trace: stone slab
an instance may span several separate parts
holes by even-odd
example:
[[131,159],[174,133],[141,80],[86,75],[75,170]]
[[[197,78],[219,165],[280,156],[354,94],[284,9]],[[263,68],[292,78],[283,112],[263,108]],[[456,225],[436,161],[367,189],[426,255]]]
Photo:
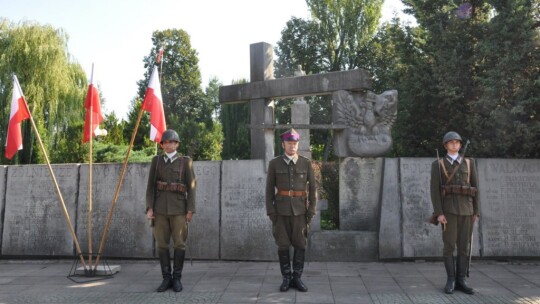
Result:
[[[144,258],[153,257],[153,239],[150,227],[145,215],[146,202],[145,202],[149,163],[134,163],[127,166],[123,182],[113,212],[102,254],[105,257],[121,257]],[[97,254],[110,211],[120,176],[123,164],[93,164],[92,181],[92,253]],[[77,232],[82,252],[89,253],[88,218],[89,166],[85,163],[81,168],[78,196]]]
[[219,259],[220,229],[220,191],[221,165],[221,161],[197,161],[193,163],[197,183],[196,194],[196,212],[190,225],[190,233],[187,245],[190,247],[187,254],[191,254],[193,258],[200,259]]
[[[10,166],[7,173],[5,213],[2,247],[2,255],[30,256],[34,255],[45,256],[70,256],[74,254],[74,241],[68,227],[67,221],[47,165],[32,165],[30,166]],[[78,165],[53,165],[52,169],[56,177],[68,213],[73,226],[75,222],[77,185],[79,170]]]
[[314,232],[310,235],[306,257],[312,261],[325,261],[346,262],[369,261],[373,261],[377,259],[377,232],[353,231],[321,231],[319,232]]
[[340,230],[347,231],[351,230],[356,231],[377,231],[379,223],[379,198],[382,181],[383,158],[344,158],[340,165],[339,180],[339,204]]
[[0,166],[0,248],[2,248],[2,239],[4,222],[5,206],[5,191],[7,168],[7,166]]
[[238,161],[222,161],[221,197],[221,259],[228,260],[277,260],[277,248],[273,239],[271,222],[266,215],[265,200],[265,193],[266,179],[265,164],[263,160],[242,160]]
[[[400,171],[401,183],[400,194],[402,201],[402,219],[403,257],[409,258],[426,257],[442,257],[442,231],[440,225],[436,226],[432,225],[427,222],[433,211],[430,194],[431,163],[436,159],[432,158],[400,158]],[[480,256],[480,247],[479,238],[475,237],[473,247],[473,256]],[[475,225],[474,231],[474,235],[478,236],[478,225]]]
[[534,257],[540,256],[540,159],[478,159],[478,165],[480,198],[481,202],[481,215],[480,222],[482,233],[483,256],[501,256]]
[[378,246],[380,259],[398,259],[402,257],[401,226],[401,205],[399,183],[399,159],[395,158],[386,158],[384,161],[384,171],[381,198],[381,211],[379,235],[379,242]]
[[[96,268],[95,272],[95,276],[101,276],[112,275],[117,273],[121,271],[121,266],[119,265],[108,265],[106,266],[100,265]],[[82,266],[77,268],[74,274],[77,275],[85,275],[86,273],[84,267],[83,268]]]
[[366,70],[360,69],[332,72],[295,77],[291,77],[258,81],[253,81],[249,83],[224,86],[219,87],[219,99],[220,103],[229,103],[245,101],[253,99],[264,99],[287,98],[302,96],[320,95],[331,94],[335,91],[340,90],[347,90],[356,91],[370,89],[372,86],[372,78]]

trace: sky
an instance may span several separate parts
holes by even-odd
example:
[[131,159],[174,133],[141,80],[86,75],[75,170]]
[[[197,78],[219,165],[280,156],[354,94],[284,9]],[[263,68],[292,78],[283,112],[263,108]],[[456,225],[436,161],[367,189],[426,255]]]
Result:
[[[144,77],[145,70],[143,60],[150,52],[152,48],[151,36],[154,31],[174,28],[185,30],[190,36],[192,46],[198,54],[203,90],[212,77],[217,77],[223,85],[231,84],[233,80],[249,79],[249,46],[254,43],[265,42],[275,46],[287,21],[294,17],[309,19],[309,13],[305,0],[151,0],[95,0],[91,1],[57,0],[0,0],[0,16],[16,23],[23,21],[34,21],[41,24],[49,24],[56,28],[62,28],[68,36],[68,52],[83,67],[89,80],[94,63],[94,80],[99,86],[105,100],[103,110],[106,114],[114,111],[117,116],[125,119],[131,103],[137,92],[136,82]],[[385,0],[383,7],[383,20],[388,20],[401,12],[403,6],[400,0]]]

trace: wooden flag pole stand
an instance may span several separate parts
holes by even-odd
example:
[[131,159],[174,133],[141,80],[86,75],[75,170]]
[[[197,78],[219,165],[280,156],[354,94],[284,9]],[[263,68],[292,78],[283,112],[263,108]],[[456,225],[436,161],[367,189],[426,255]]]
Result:
[[[78,255],[83,266],[86,271],[87,268],[79,244],[78,240],[73,227],[62,195],[59,187],[53,170],[48,157],[37,128],[33,119],[33,115],[30,115],[30,119],[32,127],[35,133],[45,158],[47,165],[57,193],[59,200],[61,204],[63,213],[66,220],[68,224],[69,229],[74,241]],[[25,101],[24,103],[28,113],[31,113]]]

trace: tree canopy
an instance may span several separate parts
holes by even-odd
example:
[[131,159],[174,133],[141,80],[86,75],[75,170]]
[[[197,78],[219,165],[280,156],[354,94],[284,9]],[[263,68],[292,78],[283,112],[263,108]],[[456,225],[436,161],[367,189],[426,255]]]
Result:
[[[84,100],[87,84],[86,76],[80,65],[72,60],[66,48],[68,37],[61,29],[56,29],[49,25],[42,25],[32,22],[11,23],[4,19],[0,19],[0,121],[7,122],[9,117],[13,84],[12,79],[12,74],[16,74],[46,149],[52,158],[58,159],[56,148],[67,140],[66,131],[69,125],[80,120],[84,120]],[[23,143],[24,149],[10,162],[3,158],[2,163],[39,163],[44,161],[41,150],[37,144],[35,135],[31,128],[30,124],[23,123]],[[7,123],[1,123],[0,128],[0,137],[3,143],[0,147],[0,153],[4,154]]]

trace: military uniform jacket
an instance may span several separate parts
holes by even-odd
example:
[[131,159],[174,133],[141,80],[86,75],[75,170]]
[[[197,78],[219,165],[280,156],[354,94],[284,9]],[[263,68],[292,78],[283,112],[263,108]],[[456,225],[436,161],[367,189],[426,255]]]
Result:
[[[288,165],[286,161],[287,157],[283,155],[275,158],[270,161],[267,174],[266,193],[266,205],[267,215],[274,214],[288,216],[305,214],[308,210],[313,214],[315,214],[317,202],[317,194],[315,177],[311,162],[308,158],[299,155],[296,164],[291,160]],[[296,197],[277,195],[277,190],[308,191],[308,197]]]
[[[195,199],[196,181],[191,158],[179,156],[171,163],[166,163],[163,154],[153,157],[149,173],[146,196],[146,209],[153,208],[154,213],[165,215],[184,215],[189,211],[195,213],[196,206]],[[156,181],[166,182],[181,183],[186,185],[186,193],[175,192],[171,191],[159,191],[156,187]],[[184,162],[182,177],[180,174],[181,167],[180,162]],[[155,204],[154,201],[154,194],[155,196]]]
[[[431,169],[431,199],[435,215],[447,214],[464,215],[480,215],[480,204],[479,195],[478,191],[474,197],[462,194],[446,194],[443,200],[441,200],[441,185],[446,184],[447,178],[442,167],[439,174],[439,161],[433,161]],[[454,185],[478,187],[478,182],[476,161],[469,159],[469,169],[466,161],[462,160],[462,164],[452,179],[449,184]],[[442,160],[447,172],[448,176],[450,176],[455,167],[459,165],[458,161],[451,162],[450,156],[446,156]]]

